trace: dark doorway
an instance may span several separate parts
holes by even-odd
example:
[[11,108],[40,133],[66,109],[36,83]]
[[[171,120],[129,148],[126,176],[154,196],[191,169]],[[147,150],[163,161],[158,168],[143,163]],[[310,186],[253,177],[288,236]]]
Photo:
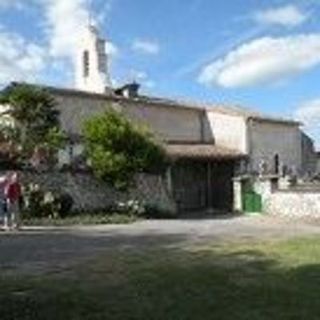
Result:
[[233,204],[233,187],[232,180],[234,173],[234,162],[230,161],[229,162],[216,162],[210,163],[210,180],[211,186],[209,186],[209,191],[210,193],[208,199],[208,207],[215,209],[228,211],[232,210]]
[[232,210],[233,202],[233,192],[232,179],[234,171],[234,161],[211,161],[209,162],[205,160],[179,160],[173,166],[171,172],[173,196],[180,212],[185,212],[199,210],[203,210],[209,208],[227,211]]
[[206,199],[207,187],[206,185],[207,177],[206,163],[202,161],[199,162],[190,160],[180,160],[174,164],[171,171],[172,175],[172,189],[174,198],[178,206],[179,211],[190,211],[194,210],[205,209],[207,201]]
[[279,174],[280,168],[280,161],[279,156],[277,153],[274,157],[274,172],[275,174]]

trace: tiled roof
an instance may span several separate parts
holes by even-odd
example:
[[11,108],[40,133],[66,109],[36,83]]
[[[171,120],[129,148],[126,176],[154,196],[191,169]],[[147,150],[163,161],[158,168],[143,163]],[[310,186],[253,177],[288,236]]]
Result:
[[[50,86],[34,85],[47,90],[50,92],[63,95],[80,96],[90,98],[103,99],[111,101],[120,102],[141,103],[145,103],[167,107],[175,107],[194,110],[200,112],[202,111],[215,112],[242,117],[246,119],[252,119],[258,121],[263,121],[296,126],[301,124],[300,122],[290,119],[270,116],[254,110],[231,104],[226,105],[211,103],[200,102],[182,99],[173,99],[158,97],[139,95],[136,97],[124,97],[115,94],[115,90],[111,88],[106,88],[106,93],[103,94],[88,92],[80,90],[68,88],[62,88]],[[18,85],[23,83],[12,83]]]
[[115,95],[110,87],[106,94],[98,94],[87,92],[71,89],[65,89],[50,87],[46,87],[50,91],[67,94],[80,95],[85,95],[89,97],[94,97],[95,96],[99,98],[109,99],[112,100],[136,103],[145,103],[164,106],[169,107],[175,107],[187,109],[191,109],[199,111],[217,112],[244,117],[244,118],[283,124],[292,125],[300,125],[299,122],[291,119],[287,119],[279,117],[274,117],[246,108],[234,105],[227,105],[223,106],[219,104],[215,104],[181,99],[172,99],[166,98],[141,95],[134,97],[129,98]]
[[258,121],[270,122],[275,123],[297,126],[301,125],[301,123],[292,119],[288,119],[280,117],[272,116],[270,116],[254,110],[234,105],[212,105],[211,107],[206,109],[209,112],[215,112],[229,115],[242,117],[248,120],[248,119],[252,119]]
[[[63,88],[50,86],[40,85],[34,85],[37,87],[41,88],[50,92],[54,94],[59,94],[69,96],[77,96],[86,98],[99,99],[118,102],[144,103],[145,103],[167,107],[178,107],[186,109],[191,109],[199,111],[203,111],[206,109],[202,106],[198,105],[189,103],[185,103],[177,100],[159,97],[140,95],[136,97],[126,97],[115,94],[115,90],[111,88],[106,88],[106,93],[99,93],[89,92],[81,90],[70,88]],[[19,83],[15,82],[14,85],[19,85],[25,83]]]
[[180,144],[176,143],[172,144],[170,143],[165,146],[168,155],[173,158],[178,158],[201,159],[215,159],[219,160],[236,159],[244,158],[246,155],[238,151],[223,147],[211,144],[190,144],[184,143],[186,144]]

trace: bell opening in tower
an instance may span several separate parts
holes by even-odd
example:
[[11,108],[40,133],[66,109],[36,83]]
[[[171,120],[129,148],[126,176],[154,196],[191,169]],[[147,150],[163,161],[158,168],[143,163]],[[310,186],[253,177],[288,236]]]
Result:
[[87,50],[86,49],[83,53],[83,73],[84,77],[89,77],[90,72],[89,57],[89,51]]

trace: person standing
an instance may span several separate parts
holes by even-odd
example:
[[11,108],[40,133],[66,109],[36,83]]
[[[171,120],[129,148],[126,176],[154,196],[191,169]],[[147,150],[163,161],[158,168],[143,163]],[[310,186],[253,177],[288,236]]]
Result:
[[15,171],[10,177],[7,182],[5,186],[5,193],[7,208],[5,215],[4,221],[4,225],[5,229],[13,229],[11,228],[18,229],[20,226],[20,207],[21,187],[18,175]]

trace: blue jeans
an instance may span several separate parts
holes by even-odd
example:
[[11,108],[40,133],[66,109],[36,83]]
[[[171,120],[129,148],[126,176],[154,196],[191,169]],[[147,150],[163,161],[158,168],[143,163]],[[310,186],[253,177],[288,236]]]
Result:
[[3,220],[4,218],[4,217],[6,210],[6,200],[4,198],[0,197],[0,220]]
[[5,210],[4,217],[4,227],[7,228],[15,228],[19,227],[20,223],[20,212],[19,203],[18,201],[12,202],[7,201],[7,209]]

